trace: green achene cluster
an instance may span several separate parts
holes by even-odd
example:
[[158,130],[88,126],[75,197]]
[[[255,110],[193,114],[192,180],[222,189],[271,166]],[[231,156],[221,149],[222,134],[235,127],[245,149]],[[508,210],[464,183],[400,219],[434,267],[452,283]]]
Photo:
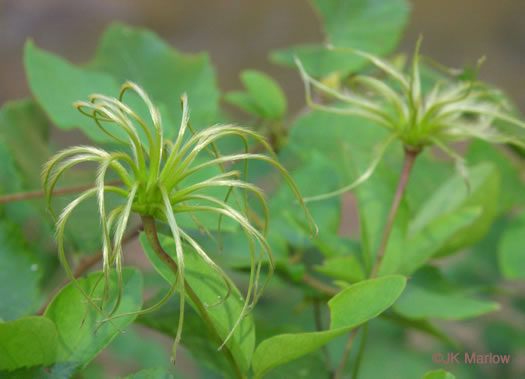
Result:
[[[153,311],[163,304],[178,290],[180,294],[180,309],[178,326],[174,347],[174,357],[182,332],[186,286],[184,278],[184,242],[192,247],[204,261],[220,274],[229,290],[227,295],[214,306],[221,305],[229,295],[233,284],[227,274],[210,258],[197,241],[182,229],[177,222],[177,214],[189,212],[198,227],[206,229],[199,223],[196,213],[212,213],[219,216],[218,234],[223,216],[232,219],[242,228],[249,242],[251,257],[251,273],[243,307],[232,329],[222,345],[230,338],[241,320],[256,303],[271,275],[274,265],[271,249],[266,239],[269,217],[267,204],[261,189],[246,181],[248,160],[258,160],[266,162],[280,171],[303,208],[313,232],[315,225],[304,204],[299,190],[283,166],[279,164],[272,149],[262,136],[248,129],[233,125],[215,125],[198,132],[193,131],[189,122],[189,109],[186,95],[182,96],[182,119],[176,140],[171,141],[164,138],[160,113],[143,89],[129,81],[122,86],[118,99],[97,93],[91,96],[89,102],[79,101],[74,104],[79,111],[93,119],[97,126],[119,144],[127,146],[132,153],[108,152],[99,148],[87,146],[72,147],[58,153],[46,164],[42,176],[46,197],[49,205],[55,185],[62,175],[73,166],[87,162],[95,162],[98,166],[95,188],[84,191],[63,210],[57,221],[57,235],[60,258],[69,276],[89,303],[103,318],[101,325],[116,318]],[[122,295],[122,241],[131,213],[137,213],[142,217],[146,234],[153,246],[157,240],[154,220],[160,220],[168,224],[175,242],[177,262],[170,261],[177,276],[167,294],[155,305],[134,313],[116,314]],[[64,232],[68,219],[79,204],[92,197],[96,197],[102,230],[103,272],[99,280],[104,282],[103,299],[94,299],[91,293],[86,293],[78,284],[67,262],[64,246]],[[134,91],[147,106],[153,128],[129,106],[122,101],[127,91]],[[215,142],[228,136],[237,137],[243,141],[246,151],[221,156]],[[260,227],[253,225],[248,215],[248,193],[253,194],[258,200],[265,214]],[[222,173],[185,187],[180,186],[182,181],[200,171],[217,165]],[[103,304],[109,297],[110,274],[113,269],[117,272],[119,285],[117,301],[110,311],[104,310]],[[114,193],[124,199],[124,204],[110,210],[106,209],[105,193]],[[214,187],[224,187],[228,189],[224,200],[201,193],[205,190]],[[264,254],[269,258],[269,275],[263,285],[258,285]],[[269,155],[250,153],[248,149],[250,137],[265,148]],[[122,182],[122,186],[105,184],[105,180],[109,170],[113,170]],[[244,172],[225,169],[225,163],[244,161]],[[196,158],[203,152],[210,154],[209,159],[196,164]],[[110,125],[125,133],[124,139],[111,130]],[[139,129],[146,137],[147,145],[140,139]],[[235,206],[227,204],[230,197],[234,198]],[[159,243],[156,253],[162,254]],[[242,192],[241,200],[236,191]],[[188,129],[192,136],[186,136]]]
[[[464,159],[447,145],[451,142],[474,138],[497,144],[512,144],[524,148],[525,142],[514,134],[506,134],[493,126],[493,121],[498,119],[524,129],[525,123],[502,110],[503,105],[497,99],[496,93],[481,82],[476,80],[476,75],[484,59],[480,59],[473,74],[468,80],[439,80],[428,93],[423,94],[420,67],[420,60],[427,60],[448,73],[454,72],[419,54],[422,38],[417,43],[409,72],[405,73],[386,60],[371,54],[350,48],[327,46],[331,50],[353,53],[367,60],[386,75],[388,80],[379,79],[369,75],[357,74],[350,77],[350,84],[360,85],[364,90],[371,92],[373,96],[367,96],[358,92],[338,91],[309,75],[300,61],[296,56],[295,60],[304,82],[307,102],[310,107],[335,114],[359,116],[371,120],[389,131],[389,135],[380,144],[375,157],[366,171],[354,182],[334,192],[308,198],[309,201],[324,199],[339,195],[352,189],[370,177],[390,145],[396,140],[401,140],[406,150],[417,151],[429,146],[436,146],[456,161],[456,165],[463,176],[467,177]],[[346,106],[326,105],[313,101],[311,87],[342,103]]]

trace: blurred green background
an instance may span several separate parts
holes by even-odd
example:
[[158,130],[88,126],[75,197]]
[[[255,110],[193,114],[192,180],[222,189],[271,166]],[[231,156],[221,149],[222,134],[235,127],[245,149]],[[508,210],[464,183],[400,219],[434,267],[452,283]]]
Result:
[[[25,76],[22,60],[24,42],[31,37],[40,48],[51,51],[75,63],[81,63],[93,56],[98,39],[107,25],[114,21],[147,27],[183,52],[209,51],[222,92],[242,88],[238,75],[243,69],[256,69],[266,72],[281,84],[287,94],[291,114],[304,105],[303,85],[298,74],[293,70],[272,64],[268,59],[269,51],[299,43],[322,41],[321,25],[307,0],[263,1],[221,0],[182,0],[177,1],[159,0],[148,1],[142,0],[0,0],[0,105],[11,99],[23,98],[30,94]],[[412,0],[412,17],[399,51],[411,53],[416,39],[421,33],[424,38],[422,52],[449,66],[460,67],[475,63],[480,56],[487,55],[487,60],[481,72],[481,78],[496,85],[507,92],[521,110],[525,113],[525,74],[523,70],[525,58],[525,1],[463,0]],[[145,343],[138,330],[129,334],[116,342],[121,355],[105,352],[97,361],[107,368],[106,376],[119,375],[133,370],[133,346]],[[157,336],[167,349],[159,351],[157,345],[151,344],[151,366],[165,362],[171,339]],[[475,325],[454,330],[459,339],[476,344]],[[83,137],[80,132],[59,133],[65,146]],[[343,229],[352,229],[358,221],[349,219],[343,222]],[[196,369],[181,359],[188,376]],[[129,256],[130,261],[143,259],[140,254]],[[348,197],[346,207],[353,207],[353,201]],[[426,343],[416,339],[412,342],[415,346]],[[523,354],[518,367],[525,367]],[[93,371],[93,378],[101,373]],[[137,350],[136,354],[142,354],[144,350]]]

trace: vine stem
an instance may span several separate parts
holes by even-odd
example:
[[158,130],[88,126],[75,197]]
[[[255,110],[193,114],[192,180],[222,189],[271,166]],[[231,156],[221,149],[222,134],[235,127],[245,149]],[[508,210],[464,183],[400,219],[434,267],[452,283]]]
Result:
[[[178,271],[177,263],[170,257],[162,247],[158,238],[155,221],[153,217],[149,215],[143,215],[141,216],[144,227],[144,232],[151,247],[162,262],[167,265],[174,274],[177,275]],[[185,291],[191,300],[195,305],[202,319],[211,332],[213,337],[220,346],[223,342],[208,314],[207,310],[187,281],[184,281]],[[241,370],[234,358],[229,348],[225,345],[221,350],[232,367],[236,377],[243,379],[244,377]]]
[[[0,204],[26,200],[44,197],[45,193],[41,190],[32,191],[10,194],[0,196]],[[57,189],[52,192],[52,196],[60,196],[75,193],[94,188],[93,184],[87,184],[89,185],[84,185],[65,187]],[[122,180],[114,180],[106,182],[107,185],[117,185],[122,184]]]
[[[382,261],[390,237],[397,212],[404,195],[406,188],[415,160],[421,151],[421,148],[415,148],[404,146],[404,158],[399,180],[392,204],[388,215],[386,221],[385,227],[382,235],[375,262],[370,273],[369,279],[375,278],[377,274]],[[352,345],[356,335],[360,328],[359,326],[351,332],[340,364],[334,376],[335,379],[340,379],[342,377],[346,363],[351,351]],[[359,361],[361,359],[362,353],[362,349],[366,341],[366,334],[364,334],[361,344]],[[353,379],[357,378],[359,367],[356,367],[353,374]]]
[[412,148],[404,146],[404,159],[401,174],[390,210],[387,218],[385,227],[378,250],[375,263],[371,271],[370,278],[374,278],[377,274],[378,270],[383,259],[388,242],[399,206],[404,195],[406,188],[415,160],[421,151],[421,148]]
[[334,376],[334,379],[341,379],[343,374],[346,363],[347,360],[350,354],[354,339],[357,334],[359,330],[359,328],[355,328],[351,332],[344,350],[343,355],[343,356],[337,369]]

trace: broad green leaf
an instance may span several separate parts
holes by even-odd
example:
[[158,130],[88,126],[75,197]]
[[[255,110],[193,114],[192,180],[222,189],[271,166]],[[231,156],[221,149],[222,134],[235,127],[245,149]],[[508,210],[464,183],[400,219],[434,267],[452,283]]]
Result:
[[261,72],[253,70],[246,70],[241,73],[241,79],[248,92],[257,106],[261,115],[265,118],[274,119],[280,119],[285,115],[287,106],[286,98],[279,85],[271,78],[267,75]]
[[[75,361],[84,367],[105,347],[116,337],[119,332],[114,326],[107,322],[94,334],[102,317],[96,311],[86,303],[85,299],[74,284],[70,283],[59,292],[46,309],[45,316],[55,322],[58,331],[59,343],[57,354],[57,361]],[[140,311],[142,304],[142,274],[134,268],[123,268],[123,293],[121,301],[115,315],[131,312]],[[78,280],[79,285],[86,293],[90,293],[102,273],[96,272],[83,279]],[[106,306],[108,310],[112,309],[116,301],[117,283],[117,277],[115,272],[112,273],[110,286],[111,290],[110,299]],[[119,317],[112,321],[119,328],[124,330],[137,316]],[[102,297],[103,284],[99,284],[93,293],[93,297]]]
[[348,256],[344,257],[336,257],[325,259],[322,264],[315,267],[316,271],[317,271],[333,278],[347,281],[351,283],[354,282],[358,282],[364,280],[366,276],[362,265],[355,256]]
[[391,260],[391,264],[389,268],[384,264],[381,265],[380,274],[398,272],[408,276],[422,266],[448,242],[453,237],[463,229],[469,226],[479,218],[481,212],[481,208],[475,208],[465,207],[454,212],[439,216],[426,225],[424,229],[419,232],[414,236],[407,236],[403,249],[398,250],[397,256]]
[[[308,226],[304,212],[288,185],[283,182],[269,201],[270,214],[271,218],[270,230],[277,232],[295,247],[302,248],[313,246],[312,234]],[[290,172],[303,197],[311,196],[332,191],[338,188],[339,184],[338,178],[334,173],[330,161],[317,151],[310,151],[309,157],[301,165]],[[339,198],[334,198],[321,202],[306,203],[308,209],[316,223],[321,227],[319,231],[319,239],[324,234],[330,235],[336,234],[339,226],[341,212]],[[312,177],[316,183],[312,187]]]
[[[366,172],[377,153],[377,149],[388,134],[384,129],[369,121],[358,117],[343,116],[320,111],[314,111],[296,120],[290,132],[290,149],[307,161],[313,156],[313,152],[319,152],[329,163],[323,173],[323,178],[333,176],[338,188],[353,182]],[[394,143],[370,178],[353,191],[358,199],[361,233],[361,248],[365,267],[370,267],[380,242],[385,220],[391,205],[401,167],[402,149],[398,143]],[[407,219],[407,208],[406,201],[402,201],[388,249],[395,249],[403,243]],[[319,195],[330,191],[322,188],[324,180],[316,181],[316,186],[308,185],[309,195]],[[327,207],[334,199],[312,202],[309,206]],[[321,227],[321,234],[327,227],[313,215]]]
[[522,213],[519,217],[514,220],[506,229],[503,233],[498,249],[498,260],[500,269],[505,278],[516,280],[525,278],[525,252],[524,248],[525,240],[525,213]]
[[459,175],[454,176],[438,188],[430,198],[421,208],[411,221],[409,233],[414,236],[433,220],[442,215],[454,212],[465,207],[481,207],[481,213],[475,222],[458,231],[454,237],[435,254],[438,256],[452,253],[473,244],[482,238],[489,229],[498,212],[498,200],[500,184],[499,174],[495,166],[488,164],[481,164],[469,169],[470,192],[465,182]]
[[[48,123],[43,113],[33,101],[29,100],[22,100],[4,103],[0,112],[0,136],[7,149],[10,153],[20,174],[20,182],[24,189],[38,189],[42,186],[40,176],[42,166],[50,156],[50,153],[47,145],[48,129]],[[19,188],[12,188],[13,192]]]
[[403,291],[407,280],[401,276],[386,276],[381,278],[363,281],[353,285],[333,297],[328,303],[331,313],[331,321],[330,330],[318,332],[290,334],[283,334],[272,337],[263,341],[258,345],[253,358],[253,367],[256,377],[261,377],[274,368],[312,352],[339,336],[369,320],[376,317],[392,305]]
[[437,370],[431,371],[425,374],[422,378],[423,379],[456,379],[456,377],[450,373],[444,370],[440,369],[441,370]]
[[285,115],[287,106],[287,101],[285,96],[279,85],[269,76],[261,72],[253,70],[246,70],[241,73],[241,80],[247,91],[232,91],[226,94],[224,98],[228,102],[238,107],[246,112],[265,119],[276,120],[280,119]]
[[258,107],[255,100],[250,93],[242,91],[230,91],[224,95],[224,100],[229,103],[236,106],[245,112],[253,115],[260,116],[264,116],[261,111]]
[[[324,158],[329,161],[334,170],[334,174],[345,175],[343,185],[358,177],[348,166],[353,163],[354,169],[360,169],[369,165],[374,154],[374,147],[389,134],[381,127],[369,120],[355,116],[340,115],[323,111],[312,111],[298,118],[291,127],[289,134],[289,149],[297,154],[307,161],[313,151],[321,152]],[[312,190],[312,195],[323,194],[321,190]],[[359,161],[359,168],[353,161],[359,159],[364,162]],[[333,106],[343,106],[338,103]]]
[[[153,33],[144,29],[114,24],[107,29],[101,40],[94,59],[82,68],[73,65],[61,58],[37,48],[30,41],[26,44],[24,60],[30,87],[36,99],[57,126],[64,129],[79,128],[91,138],[99,142],[107,142],[111,139],[99,129],[93,121],[76,110],[71,104],[79,100],[87,101],[89,94],[100,93],[111,96],[118,96],[120,86],[127,80],[135,81],[150,95],[155,105],[159,107],[163,117],[165,135],[169,138],[176,136],[181,116],[180,97],[185,91],[188,95],[192,118],[192,125],[198,129],[209,125],[217,120],[219,93],[216,86],[215,75],[206,54],[189,55],[181,53],[171,47]],[[139,103],[136,96],[129,95],[127,98],[133,106],[139,106],[138,112],[145,120],[149,120],[144,106]]]
[[[2,181],[0,190],[9,193],[41,190],[41,171],[43,166],[51,156],[51,151],[48,140],[48,123],[42,110],[31,99],[5,103],[0,112],[0,155],[5,164],[0,174]],[[27,227],[32,232],[26,238],[29,246],[42,261],[49,261],[48,257],[56,257],[56,251],[54,245],[54,220],[47,211],[46,202],[41,198],[4,205],[7,217],[11,220]],[[75,212],[76,216],[71,221],[66,229],[67,246],[85,254],[93,252],[100,248],[100,221],[91,203],[80,204]],[[79,170],[65,176],[57,186],[76,186],[94,182],[94,172],[90,174],[84,170]],[[56,197],[52,202],[53,208],[57,212],[72,201],[75,195]]]
[[[37,257],[24,241],[24,237],[19,226],[12,223],[6,220],[0,220],[0,265],[2,273],[0,277],[0,317],[6,321],[12,320],[22,316],[31,314],[37,306],[38,297],[40,293],[39,283],[43,272],[43,269]],[[4,216],[2,213],[0,210],[0,216]]]
[[368,280],[357,283],[351,286],[335,296],[328,303],[331,310],[331,329],[343,328],[349,325],[358,325],[379,315],[386,309],[400,296],[404,289],[406,284],[406,279],[398,274],[381,278]]
[[498,169],[501,176],[501,186],[502,190],[499,197],[500,208],[504,211],[525,203],[525,198],[523,194],[524,183],[519,174],[517,165],[513,160],[512,154],[510,152],[480,140],[474,140],[469,146],[465,158],[470,165],[474,165],[485,162],[489,162],[495,165]]
[[[195,362],[198,362],[201,369],[200,376],[205,376],[203,371],[209,369],[221,374],[226,377],[232,376],[233,374],[230,364],[222,353],[218,352],[216,343],[210,343],[210,335],[209,331],[197,312],[190,307],[185,309],[185,315],[183,336],[181,343],[190,353]],[[173,297],[157,311],[142,315],[137,318],[137,322],[168,336],[175,337],[177,330],[177,323],[173,321],[178,319],[180,307],[178,299]],[[154,300],[159,300],[165,293],[168,289],[162,288]],[[162,287],[166,286],[163,278],[163,279]],[[163,356],[170,352],[167,350]],[[170,362],[167,358],[165,362]],[[158,275],[156,271],[154,275]]]
[[498,261],[501,239],[511,222],[507,216],[501,216],[495,220],[490,229],[483,239],[470,248],[467,254],[461,254],[455,257],[453,264],[448,264],[443,266],[443,272],[450,281],[466,286],[483,288],[490,287],[498,287],[501,280],[501,272]]
[[[204,305],[209,304],[214,304],[227,293],[227,288],[221,276],[210,266],[189,246],[184,245],[184,254],[185,279]],[[243,319],[226,345],[243,371],[247,371],[252,357],[255,341],[255,329],[252,316],[248,315]],[[225,339],[232,329],[243,307],[242,295],[237,288],[232,288],[232,293],[223,304],[207,308],[208,314],[221,338]],[[144,235],[141,235],[141,244],[153,266],[169,283],[173,283],[175,277],[171,270],[161,261],[149,245]],[[176,260],[174,239],[166,236],[160,236],[161,244],[171,257]],[[195,307],[192,301],[188,298],[190,304]],[[217,355],[222,353],[217,351]]]
[[189,106],[191,110],[191,123],[197,130],[217,122],[219,93],[217,86],[214,70],[206,53],[192,54],[185,54],[172,47],[154,33],[144,28],[132,27],[116,23],[108,27],[101,38],[95,57],[88,67],[93,70],[101,71],[110,75],[120,84],[127,80],[133,81],[140,85],[151,97],[155,104],[164,106],[163,116],[167,116],[173,124],[165,123],[164,128],[166,137],[174,137],[178,131],[181,117],[180,95],[187,93]]
[[[368,52],[380,56],[388,53],[395,48],[401,36],[408,19],[410,8],[409,3],[404,0],[383,1],[369,0],[311,0],[314,9],[319,13],[323,26],[326,41],[338,47],[350,47]],[[293,65],[293,55],[297,55],[301,60],[309,73],[315,76],[322,76],[335,71],[345,74],[361,67],[364,63],[363,59],[349,53],[344,53],[328,51],[320,44],[310,44],[277,51],[272,54],[272,60],[277,63]]]
[[0,323],[0,370],[12,370],[20,368],[41,365],[49,365],[55,362],[57,347],[57,331],[52,321],[47,318],[38,316],[32,316],[4,323]]
[[92,93],[102,93],[114,96],[118,95],[120,83],[107,74],[76,67],[63,59],[36,47],[32,41],[28,41],[25,46],[24,61],[29,85],[35,97],[55,125],[64,129],[80,128],[91,138],[97,141],[110,141],[109,137],[100,130],[91,119],[83,115],[72,106],[73,102],[80,100],[86,101]]
[[412,319],[424,319],[429,318],[434,319],[459,320],[471,318],[501,309],[499,304],[491,301],[479,299],[471,295],[469,289],[459,288],[446,281],[437,271],[427,267],[419,271],[413,276],[408,284],[406,289],[393,307],[394,311],[403,316]]
[[[41,189],[41,181],[40,176],[42,166],[50,156],[48,148],[48,122],[43,113],[32,100],[22,100],[4,103],[0,111],[0,158],[3,163],[0,172],[0,194],[11,194]],[[43,252],[42,246],[49,246],[53,237],[50,228],[52,221],[45,211],[44,202],[37,199],[1,205],[10,221],[23,225],[31,224],[31,233],[26,238],[33,249],[42,251],[42,258],[48,252]]]

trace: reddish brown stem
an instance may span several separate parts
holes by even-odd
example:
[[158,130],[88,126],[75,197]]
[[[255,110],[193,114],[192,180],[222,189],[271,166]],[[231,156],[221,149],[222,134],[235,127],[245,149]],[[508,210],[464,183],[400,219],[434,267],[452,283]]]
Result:
[[421,151],[421,149],[417,149],[405,147],[405,152],[402,170],[390,211],[387,218],[385,227],[376,257],[375,263],[370,274],[370,278],[374,278],[377,274],[379,268],[382,261],[393,226],[398,209],[402,199],[416,158]]
[[[0,204],[26,200],[44,197],[44,191],[40,190],[35,190],[37,191],[33,191],[11,194],[0,196]],[[60,196],[75,193],[93,188],[95,187],[91,184],[87,185],[83,185],[67,187],[60,188],[53,191],[52,196]],[[114,180],[106,182],[107,185],[118,185],[122,184],[122,180]]]
[[[150,245],[161,261],[167,265],[173,273],[174,275],[178,275],[178,265],[162,247],[158,238],[155,219],[151,216],[147,215],[141,215],[146,236]],[[210,317],[206,308],[192,288],[186,280],[184,280],[185,291],[194,304],[197,308],[202,320],[209,329],[213,337],[216,341],[218,345],[222,345],[223,341]],[[241,370],[231,352],[229,346],[224,346],[221,350],[231,365],[236,377],[243,379],[244,376]]]
[[309,275],[310,274],[304,273],[306,274],[303,274],[302,280],[311,287],[316,289],[321,292],[331,296],[333,296],[339,293],[340,291],[339,289],[332,287],[321,282]]
[[[416,149],[405,146],[404,153],[404,159],[399,181],[397,187],[391,207],[386,222],[385,227],[378,250],[375,263],[372,268],[369,278],[374,278],[377,274],[385,253],[385,252],[399,206],[403,198],[406,188],[415,160],[421,151],[420,147]],[[351,332],[341,361],[334,378],[337,379],[341,378],[348,358],[349,357],[353,341],[360,328],[359,326]]]

